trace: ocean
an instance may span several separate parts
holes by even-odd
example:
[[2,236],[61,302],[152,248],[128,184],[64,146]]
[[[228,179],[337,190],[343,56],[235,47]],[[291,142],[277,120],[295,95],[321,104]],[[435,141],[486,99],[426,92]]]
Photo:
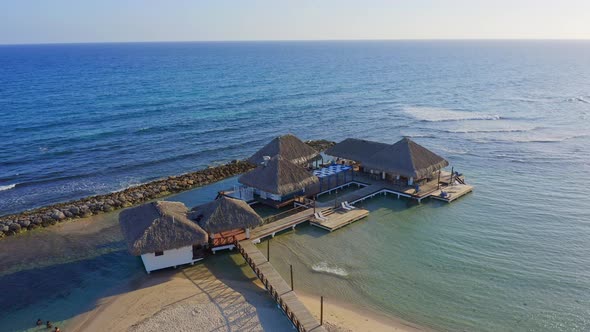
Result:
[[[590,41],[337,41],[331,42],[241,42],[92,44],[0,46],[0,215],[120,189],[147,181],[246,157],[277,135],[291,132],[303,139],[341,140],[352,136],[392,143],[406,135],[448,159],[476,191],[450,204],[426,201],[419,205],[389,197],[370,199],[362,205],[371,211],[370,217],[331,234],[306,226],[272,239],[279,271],[288,276],[288,265],[293,263],[302,290],[357,305],[442,331],[585,331],[590,330],[590,182],[586,176],[590,170]],[[82,303],[86,307],[121,280],[141,275],[141,266],[126,254],[113,220],[105,238],[93,234],[92,241],[76,240],[23,250],[48,250],[43,262],[6,259],[16,254],[4,245],[0,267],[0,330],[24,330],[22,319],[31,312],[49,311],[60,320],[68,319]],[[221,183],[177,196],[189,205],[210,200],[221,186],[232,187],[235,178]],[[46,277],[56,272],[63,280]],[[73,246],[80,250],[63,256]],[[100,282],[87,282],[91,276]]]

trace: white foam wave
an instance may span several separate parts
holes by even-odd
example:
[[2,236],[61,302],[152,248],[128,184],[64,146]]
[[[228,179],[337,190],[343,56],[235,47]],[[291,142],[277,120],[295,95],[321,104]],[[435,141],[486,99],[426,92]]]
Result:
[[328,265],[328,263],[324,262],[320,262],[318,263],[317,263],[312,266],[312,270],[317,272],[330,274],[335,275],[341,277],[346,277],[350,274],[343,268],[335,266],[333,266]]
[[590,104],[590,100],[589,100],[582,96],[577,96],[579,97],[568,98],[567,101],[574,102],[580,102],[588,104]]
[[452,110],[443,108],[427,107],[409,107],[404,109],[404,112],[409,115],[418,120],[428,122],[462,121],[475,120],[498,120],[502,118],[498,115],[494,115],[476,112],[460,111]]
[[9,184],[11,185],[0,186],[0,191],[3,191],[15,188],[17,184]]
[[451,133],[516,133],[533,131],[539,129],[541,129],[541,127],[531,127],[529,128],[507,128],[501,129],[503,128],[481,129],[466,129],[448,130],[444,130],[444,132]]

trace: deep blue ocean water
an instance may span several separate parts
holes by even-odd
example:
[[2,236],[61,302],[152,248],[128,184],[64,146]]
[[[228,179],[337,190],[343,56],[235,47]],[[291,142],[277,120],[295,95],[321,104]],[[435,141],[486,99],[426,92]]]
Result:
[[[165,176],[178,174],[248,156],[275,136],[290,132],[304,139],[324,138],[338,141],[350,136],[392,143],[406,135],[447,158],[477,190],[451,205],[427,203],[417,207],[381,199],[368,203],[370,218],[324,237],[309,229],[277,238],[283,255],[297,261],[315,284],[323,284],[331,296],[352,302],[362,297],[364,306],[440,330],[541,330],[586,331],[590,329],[590,180],[590,41],[378,41],[372,42],[288,42],[103,44],[0,46],[0,215],[57,202],[115,190]],[[0,278],[14,283],[11,273]],[[313,283],[301,286],[313,293]],[[20,272],[26,277],[30,265]]]

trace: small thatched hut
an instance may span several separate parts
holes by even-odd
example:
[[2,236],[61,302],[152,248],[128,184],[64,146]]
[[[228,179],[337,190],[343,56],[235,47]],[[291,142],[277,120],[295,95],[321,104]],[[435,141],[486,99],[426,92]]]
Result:
[[267,162],[259,166],[255,169],[239,177],[238,182],[246,186],[253,188],[260,201],[275,207],[280,207],[290,203],[297,196],[313,193],[319,183],[319,179],[302,167],[295,164],[279,155],[274,157]]
[[221,196],[213,201],[193,208],[188,214],[189,218],[195,221],[201,227],[209,233],[209,241],[213,251],[228,248],[233,248],[233,242],[248,238],[250,228],[254,228],[262,223],[262,219],[245,201],[225,196]]
[[408,138],[404,138],[399,141],[379,151],[363,162],[366,167],[392,175],[406,177],[410,185],[416,180],[430,177],[435,172],[449,165],[448,161],[431,151],[420,145]]
[[259,165],[264,162],[265,162],[264,157],[273,157],[279,155],[295,164],[303,166],[317,159],[321,158],[318,152],[295,136],[290,134],[277,137],[262,148],[249,158],[247,159],[251,164]]
[[191,263],[203,259],[203,247],[208,244],[208,234],[195,223],[187,218],[188,208],[182,203],[178,202],[156,201],[122,211],[119,217],[120,226],[130,253],[141,257],[147,272],[168,267]]

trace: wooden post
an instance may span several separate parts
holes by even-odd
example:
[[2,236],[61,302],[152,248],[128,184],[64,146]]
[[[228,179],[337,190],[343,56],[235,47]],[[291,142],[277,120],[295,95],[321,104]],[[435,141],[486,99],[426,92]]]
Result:
[[439,170],[438,177],[437,185],[437,189],[440,189],[440,180],[441,170]]
[[294,290],[293,283],[293,268],[291,264],[290,266],[290,274],[291,288],[292,292]]
[[267,262],[271,261],[270,260],[270,239],[268,239],[267,242]]
[[453,181],[454,167],[453,165],[451,172],[450,180],[449,185],[452,185],[453,183]]
[[321,296],[321,300],[320,313],[320,325],[323,325],[323,296]]

